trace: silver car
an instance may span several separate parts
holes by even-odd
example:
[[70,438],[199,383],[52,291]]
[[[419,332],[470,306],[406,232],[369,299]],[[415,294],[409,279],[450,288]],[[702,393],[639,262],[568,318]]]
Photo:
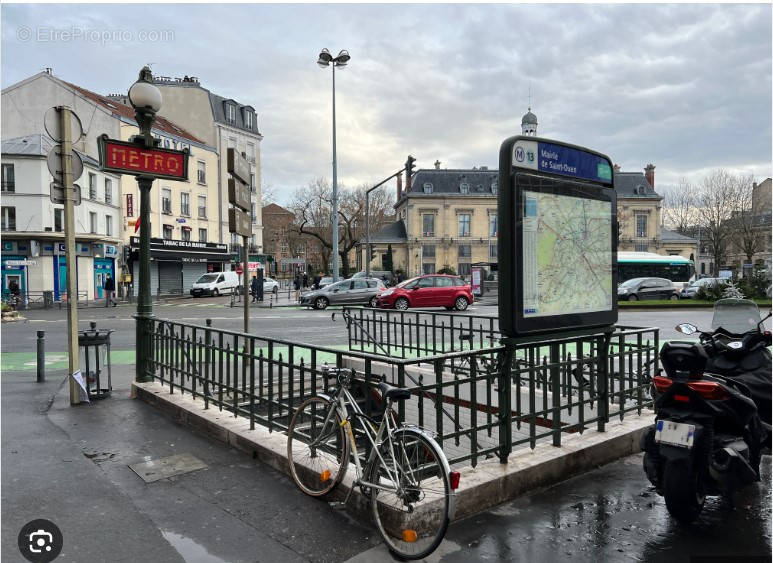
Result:
[[325,309],[330,305],[367,305],[373,307],[377,307],[377,298],[380,293],[385,290],[385,286],[381,280],[370,278],[358,278],[344,280],[304,294],[301,298],[301,304],[316,309]]

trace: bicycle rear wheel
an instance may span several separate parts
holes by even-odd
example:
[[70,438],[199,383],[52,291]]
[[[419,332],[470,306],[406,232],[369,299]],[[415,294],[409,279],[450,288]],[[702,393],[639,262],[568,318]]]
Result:
[[389,441],[383,445],[380,452],[383,459],[376,458],[369,481],[381,487],[371,487],[371,508],[378,531],[391,552],[401,559],[421,559],[434,551],[443,539],[449,523],[450,489],[448,470],[444,455],[435,442],[418,432],[408,429],[397,431],[392,440],[394,453],[389,447]]
[[292,478],[298,487],[305,493],[311,496],[320,497],[329,493],[339,484],[346,472],[348,466],[349,444],[339,415],[333,403],[321,397],[312,397],[301,404],[292,417],[288,430],[287,454]]

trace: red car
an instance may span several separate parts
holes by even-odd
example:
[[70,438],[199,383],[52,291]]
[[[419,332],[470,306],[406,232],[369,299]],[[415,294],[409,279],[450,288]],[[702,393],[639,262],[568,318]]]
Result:
[[447,275],[425,275],[407,280],[381,293],[378,297],[378,308],[394,308],[400,310],[404,310],[410,307],[444,307],[449,310],[454,309],[461,311],[465,310],[474,300],[470,285],[458,277]]

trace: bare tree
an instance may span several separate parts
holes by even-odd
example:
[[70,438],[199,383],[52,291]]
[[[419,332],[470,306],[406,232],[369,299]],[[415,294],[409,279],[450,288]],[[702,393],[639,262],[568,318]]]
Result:
[[736,206],[730,224],[732,231],[732,243],[746,258],[748,263],[752,263],[754,255],[764,249],[764,238],[760,234],[757,223],[759,216],[767,210],[759,209],[759,202],[753,198],[753,188],[754,180],[752,175],[738,178]]
[[261,193],[262,205],[265,206],[271,203],[277,203],[277,190],[273,185],[269,184],[264,184],[261,189]]
[[722,169],[718,169],[711,172],[703,181],[696,191],[697,211],[697,216],[702,232],[710,247],[714,263],[713,268],[713,274],[718,275],[719,269],[725,262],[733,235],[733,229],[730,220],[738,205],[740,181],[738,177]]
[[664,218],[664,223],[671,229],[683,235],[689,236],[693,236],[693,232],[698,221],[697,196],[694,186],[683,177],[676,188],[672,188],[664,192],[663,210]]
[[[296,191],[292,206],[296,219],[295,228],[296,232],[317,242],[322,253],[324,264],[328,263],[332,249],[332,189],[326,179],[319,178]],[[368,186],[361,186],[355,189],[349,189],[339,185],[339,203],[338,207],[339,223],[338,242],[343,276],[348,276],[350,271],[349,253],[358,243],[365,233],[365,192]],[[380,228],[384,223],[384,219],[393,205],[393,201],[385,190],[374,190],[370,197],[371,228]]]

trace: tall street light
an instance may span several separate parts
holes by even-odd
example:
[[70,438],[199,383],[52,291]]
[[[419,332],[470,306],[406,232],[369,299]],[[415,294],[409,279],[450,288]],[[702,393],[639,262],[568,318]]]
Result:
[[336,67],[344,67],[351,58],[347,50],[341,50],[337,57],[333,58],[329,51],[325,48],[320,52],[317,64],[322,68],[332,66],[333,72],[333,77],[332,81],[333,89],[332,101],[333,115],[333,192],[332,245],[333,262],[332,267],[333,271],[332,276],[335,282],[339,277],[338,228],[338,200],[337,177],[336,140],[335,94],[335,71]]
[[[151,336],[152,308],[150,278],[150,193],[154,177],[139,175],[137,179],[140,193],[140,235],[138,301],[136,320],[136,353],[137,381],[141,382],[150,380],[149,372],[151,352]],[[135,116],[141,134],[132,139],[147,148],[155,148],[158,143],[151,134],[151,129],[162,103],[161,91],[154,85],[150,68],[146,66],[140,71],[138,80],[130,87],[128,95],[129,100],[135,111]]]

